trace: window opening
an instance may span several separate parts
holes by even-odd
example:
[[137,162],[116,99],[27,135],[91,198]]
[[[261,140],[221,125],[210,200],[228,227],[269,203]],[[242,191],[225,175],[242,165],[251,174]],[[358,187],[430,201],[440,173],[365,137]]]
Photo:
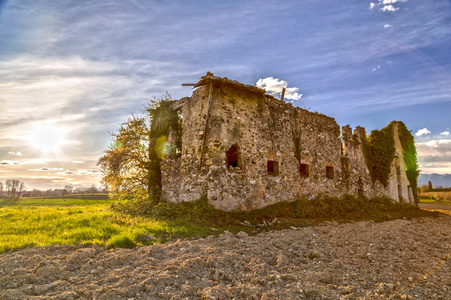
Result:
[[267,160],[267,170],[268,174],[273,175],[278,175],[279,173],[279,165],[278,161]]
[[410,185],[407,185],[408,197],[410,202],[413,198],[413,194],[412,189]]
[[230,167],[239,167],[239,154],[238,149],[236,145],[232,145],[228,151],[226,152],[227,162],[227,166],[228,170]]
[[359,177],[357,184],[358,190],[357,189],[358,195],[358,197],[362,198],[363,196],[364,198],[364,195],[363,182],[361,178]]
[[331,166],[326,166],[326,178],[331,179],[335,178],[334,177],[334,168]]
[[404,203],[402,192],[402,187],[399,183],[398,186],[398,198],[400,203]]
[[348,171],[349,167],[349,164],[346,162],[342,162],[342,168],[344,171]]
[[309,177],[309,165],[307,164],[300,164],[299,170],[301,177]]

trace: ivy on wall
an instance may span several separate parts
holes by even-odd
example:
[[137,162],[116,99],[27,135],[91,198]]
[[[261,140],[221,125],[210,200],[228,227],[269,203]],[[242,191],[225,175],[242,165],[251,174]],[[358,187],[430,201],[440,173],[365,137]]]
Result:
[[171,99],[168,94],[164,99],[154,99],[146,109],[149,114],[150,120],[149,142],[148,153],[149,158],[148,179],[148,191],[153,191],[148,194],[159,195],[162,186],[161,181],[161,171],[160,167],[161,157],[158,153],[159,144],[166,142],[166,136],[169,132],[171,128],[177,131],[177,148],[181,149],[182,135],[182,123],[180,113],[173,110],[173,105],[175,101]]
[[387,188],[391,168],[391,164],[395,156],[395,147],[393,135],[393,124],[391,123],[381,130],[373,130],[370,135],[366,137],[362,137],[362,141],[363,151],[365,158],[373,183],[378,179]]
[[150,135],[151,138],[158,138],[162,136],[167,135],[171,128],[177,131],[177,148],[181,148],[181,116],[179,112],[173,110],[173,106],[176,101],[171,99],[167,96],[168,99],[163,99],[151,104],[151,106],[147,108],[147,110],[151,118]]
[[403,152],[403,156],[406,168],[406,174],[410,184],[414,197],[416,204],[418,200],[417,197],[417,179],[420,173],[417,161],[417,156],[416,149],[414,141],[414,138],[403,122],[398,121],[398,135],[402,146]]

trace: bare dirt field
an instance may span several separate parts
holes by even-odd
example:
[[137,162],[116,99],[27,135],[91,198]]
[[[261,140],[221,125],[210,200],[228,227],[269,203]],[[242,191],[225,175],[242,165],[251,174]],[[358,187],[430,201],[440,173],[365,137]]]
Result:
[[441,215],[435,218],[404,219],[379,223],[369,221],[340,224],[330,222],[315,226],[262,233],[253,237],[241,232],[236,235],[227,232],[220,235],[195,240],[170,242],[142,248],[108,250],[97,247],[67,246],[54,246],[29,249],[0,255],[0,299],[386,299],[451,299],[451,216]]

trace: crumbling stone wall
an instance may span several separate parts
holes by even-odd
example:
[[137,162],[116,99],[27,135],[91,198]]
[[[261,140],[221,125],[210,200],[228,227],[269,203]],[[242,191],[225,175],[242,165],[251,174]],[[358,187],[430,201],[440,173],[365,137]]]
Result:
[[410,187],[410,183],[407,177],[405,170],[407,169],[403,156],[403,149],[399,137],[398,122],[393,122],[394,137],[395,147],[395,158],[391,166],[391,174],[388,185],[389,195],[394,199],[399,202],[410,204],[415,204],[412,188]]
[[[197,200],[204,193],[215,207],[226,210],[250,210],[274,203],[293,199],[298,196],[306,196],[311,197],[322,194],[338,196],[348,193],[355,195],[362,194],[368,196],[386,195],[398,200],[398,182],[402,181],[401,192],[408,196],[405,173],[398,178],[392,174],[388,189],[378,182],[372,183],[362,150],[361,139],[365,137],[365,128],[358,127],[353,134],[349,126],[343,127],[342,132],[334,119],[321,114],[305,110],[265,94],[264,90],[224,78],[219,78],[208,72],[196,85],[192,97],[185,99],[183,109],[183,127],[182,152],[180,157],[170,157],[162,162],[162,171],[163,199],[176,202]],[[402,159],[402,149],[398,139],[396,149]],[[403,160],[399,159],[397,163],[402,167]],[[397,167],[394,161],[392,169]]]

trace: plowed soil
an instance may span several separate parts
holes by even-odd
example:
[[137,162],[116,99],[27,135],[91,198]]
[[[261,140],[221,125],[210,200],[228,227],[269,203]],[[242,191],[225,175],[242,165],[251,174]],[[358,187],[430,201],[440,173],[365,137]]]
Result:
[[121,249],[109,250],[97,247],[69,246],[53,246],[28,249],[0,255],[0,299],[334,299],[383,299],[391,297],[395,299],[451,299],[451,264],[449,259],[451,252],[451,216],[441,215],[435,218],[404,219],[377,223],[369,221],[339,224],[330,221],[321,225],[262,233],[252,237],[240,231],[237,235],[227,232],[220,235],[190,241],[182,240],[133,249]]

